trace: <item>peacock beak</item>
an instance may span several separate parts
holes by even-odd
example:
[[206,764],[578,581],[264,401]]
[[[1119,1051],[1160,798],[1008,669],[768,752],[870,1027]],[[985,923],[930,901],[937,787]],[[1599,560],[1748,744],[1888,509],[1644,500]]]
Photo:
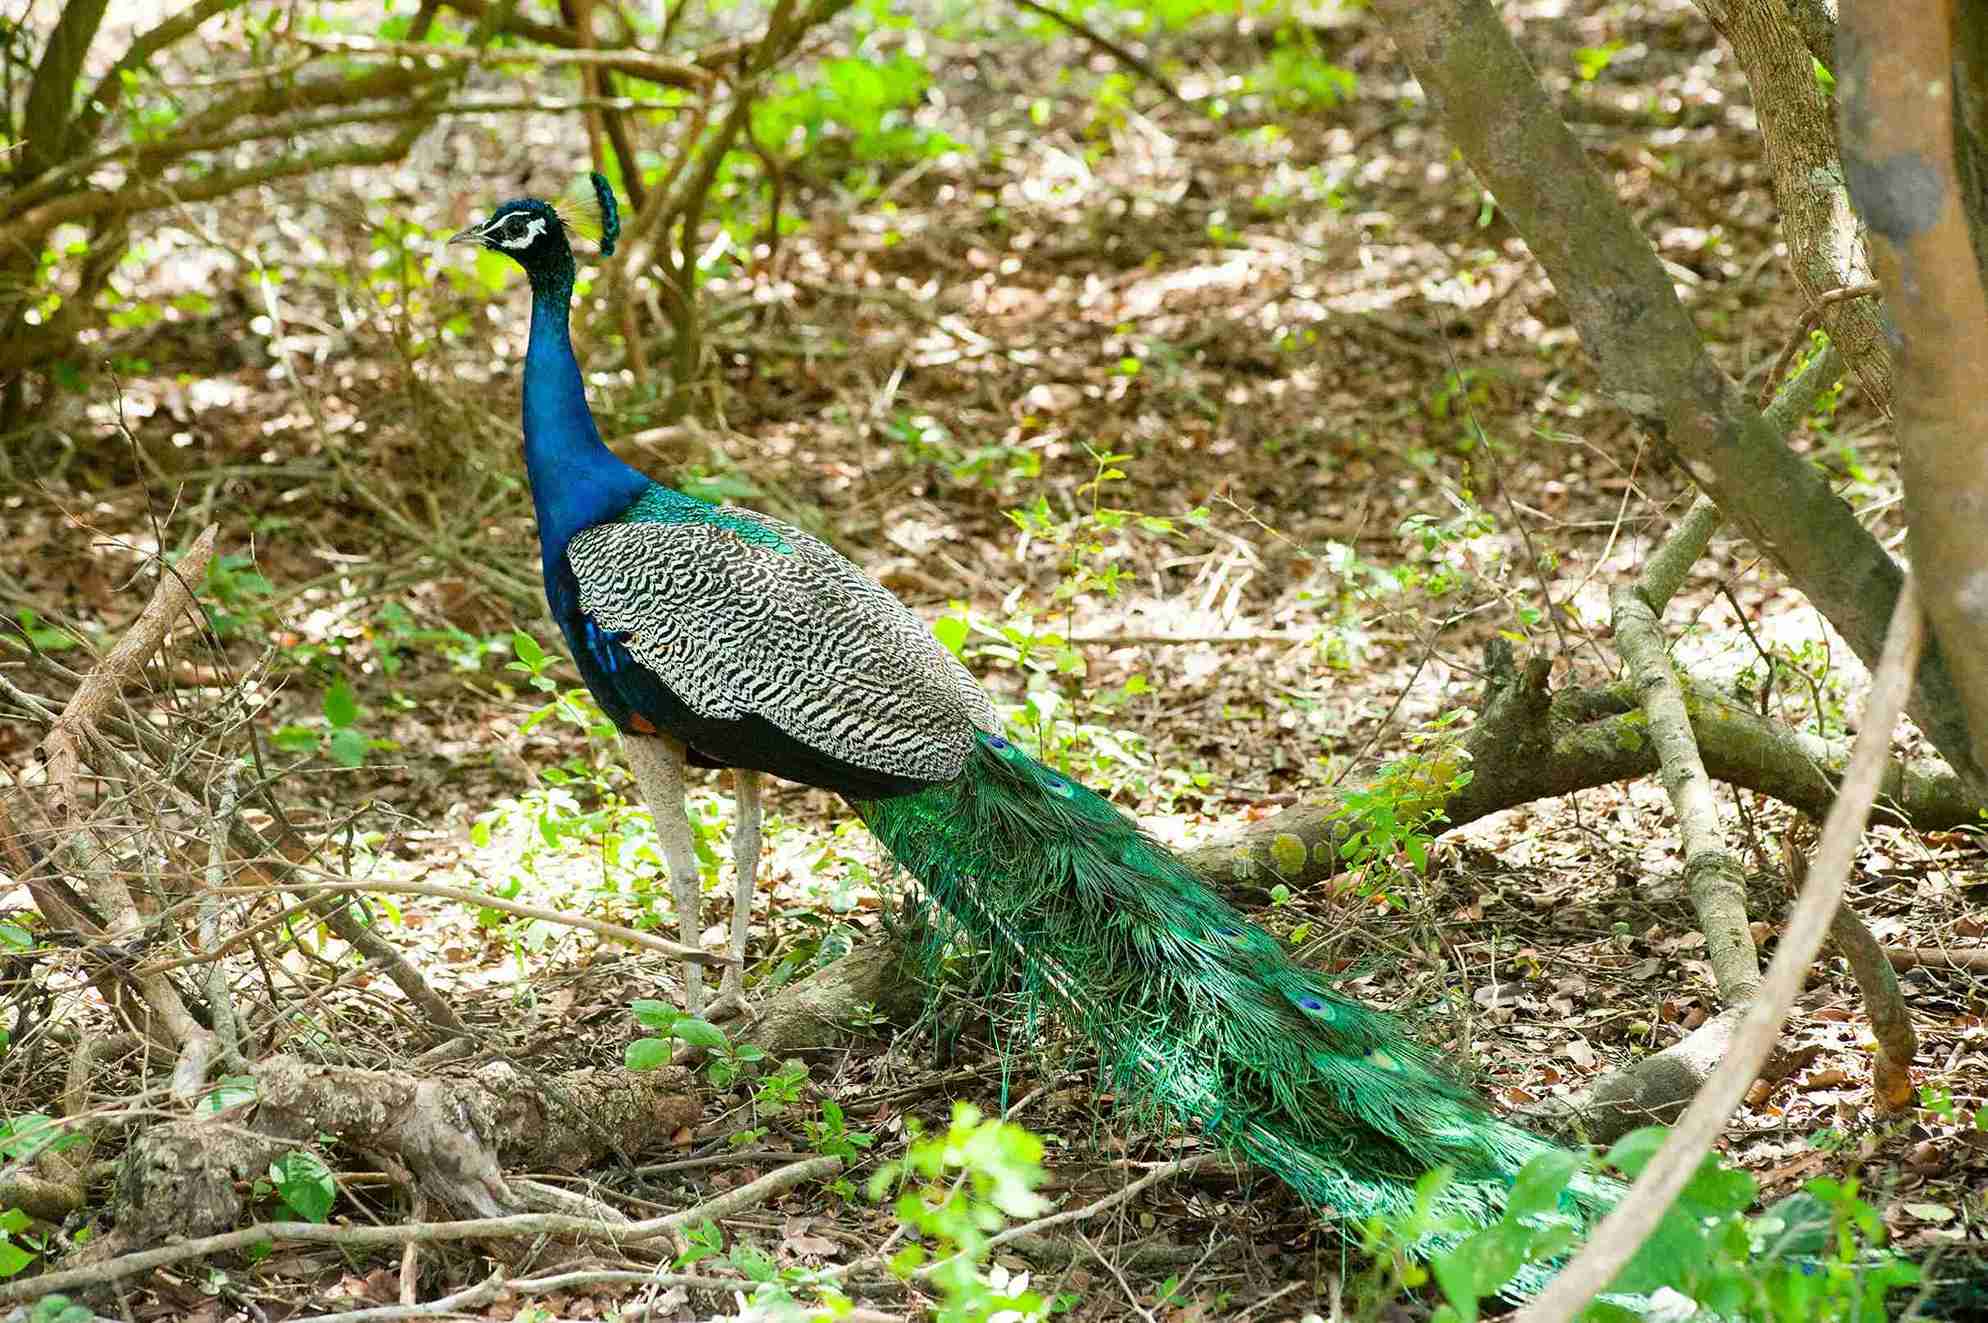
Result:
[[464,244],[481,245],[487,228],[487,222],[483,222],[464,229],[451,236],[447,241],[447,245]]

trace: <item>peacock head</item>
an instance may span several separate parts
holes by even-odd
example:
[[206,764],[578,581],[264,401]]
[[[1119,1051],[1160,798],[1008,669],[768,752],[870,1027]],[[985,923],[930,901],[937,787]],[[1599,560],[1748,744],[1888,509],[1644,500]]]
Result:
[[552,205],[537,198],[522,198],[501,203],[484,222],[469,227],[452,236],[449,243],[476,244],[516,260],[536,282],[542,277],[570,276],[573,266],[572,252],[561,217]]
[[583,237],[597,238],[602,256],[612,255],[620,230],[618,209],[609,181],[598,172],[587,176],[592,190],[590,214],[563,213],[552,204],[537,198],[519,198],[499,204],[485,221],[454,234],[448,242],[474,244],[511,257],[525,269],[535,288],[562,286],[570,288],[575,264],[569,238],[569,215],[578,222]]

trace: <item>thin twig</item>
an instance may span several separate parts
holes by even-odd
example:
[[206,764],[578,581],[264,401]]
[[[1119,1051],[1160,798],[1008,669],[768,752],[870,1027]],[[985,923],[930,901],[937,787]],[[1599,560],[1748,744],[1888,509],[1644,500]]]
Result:
[[1827,307],[1846,300],[1883,295],[1883,286],[1874,281],[1829,290],[1810,306],[1778,357],[1773,369],[1763,384],[1757,406],[1765,410],[1773,399],[1794,359],[1808,342],[1811,334],[1819,325]]
[[[373,892],[429,896],[497,910],[520,917],[583,929],[678,959],[710,966],[736,964],[734,957],[683,945],[637,930],[589,916],[532,906],[470,890],[420,882],[381,880],[360,880],[334,876],[303,864],[287,863],[292,874],[313,877],[312,881],[287,881],[284,889],[299,892]],[[216,894],[265,895],[268,887],[245,885],[221,888]]]
[[[198,930],[202,946],[211,948],[222,943],[223,907],[219,899],[227,883],[227,846],[230,829],[239,803],[239,764],[230,760],[223,772],[220,801],[210,828],[206,888],[201,898]],[[209,966],[206,982],[207,1002],[218,1044],[222,1069],[233,1074],[245,1071],[238,1020],[224,964],[217,960]]]
[[698,65],[636,51],[548,50],[514,47],[478,47],[402,42],[354,36],[306,36],[290,33],[287,39],[308,48],[337,53],[402,57],[486,64],[591,65],[613,67],[658,83],[689,88],[706,88],[715,81],[714,74]]
[[[1010,1228],[990,1238],[986,1246],[990,1250],[1023,1236],[1039,1234],[1058,1226],[1088,1220],[1125,1203],[1162,1181],[1178,1176],[1195,1174],[1207,1167],[1220,1164],[1233,1165],[1234,1160],[1225,1154],[1210,1152],[1164,1163],[1117,1190],[1079,1208],[1067,1210]],[[942,1260],[929,1266],[920,1273],[926,1277],[946,1261]]]

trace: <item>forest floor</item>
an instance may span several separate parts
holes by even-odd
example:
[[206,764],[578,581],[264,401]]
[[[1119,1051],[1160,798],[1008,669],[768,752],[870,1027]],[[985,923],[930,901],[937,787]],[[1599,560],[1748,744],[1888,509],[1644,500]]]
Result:
[[[969,620],[969,663],[1072,767],[1172,843],[1209,841],[1402,751],[1446,713],[1469,712],[1482,645],[1502,633],[1556,657],[1556,683],[1609,674],[1607,589],[1632,573],[1690,496],[1605,400],[1549,286],[1457,160],[1375,24],[1362,16],[1319,34],[1356,83],[1335,105],[1210,84],[1269,50],[1267,33],[1173,42],[1181,104],[1073,38],[929,44],[936,97],[916,122],[961,144],[852,192],[861,162],[819,157],[792,166],[782,241],[711,285],[711,389],[691,424],[659,425],[655,398],[605,334],[583,345],[604,433],[648,472],[816,527],[925,616]],[[112,342],[124,375],[57,402],[50,424],[75,442],[14,460],[0,590],[39,625],[112,641],[144,600],[146,556],[215,521],[226,558],[209,583],[225,649],[184,648],[141,705],[194,726],[227,674],[252,672],[265,745],[290,808],[334,837],[339,872],[445,884],[672,932],[666,885],[615,750],[507,666],[521,629],[555,652],[516,455],[516,378],[527,311],[519,284],[481,286],[460,251],[391,231],[389,215],[442,234],[522,189],[559,192],[579,169],[570,124],[547,119],[525,135],[452,127],[402,168],[210,214],[211,231],[166,230],[136,281],[148,299],[231,291]],[[1516,810],[1443,837],[1425,874],[1380,868],[1299,894],[1242,898],[1364,1001],[1399,1009],[1501,1105],[1560,1097],[1684,1034],[1717,1007],[1661,787],[1643,781]],[[1756,392],[1800,323],[1744,84],[1694,9],[1664,2],[1581,17],[1528,5],[1527,49],[1664,258],[1722,365]],[[1075,1053],[1007,1053],[924,1025],[811,1056],[804,1090],[784,1106],[744,1084],[707,1088],[704,1117],[630,1162],[709,1161],[659,1175],[611,1164],[588,1173],[595,1194],[632,1210],[678,1206],[745,1182],[810,1142],[801,1123],[834,1099],[883,1161],[965,1098],[1045,1135],[1052,1201],[1073,1208],[1182,1150],[1101,1106]],[[1982,1251],[1988,1137],[1966,1123],[1984,1099],[1985,989],[1965,972],[1906,971],[1925,1087],[1958,1107],[1882,1119],[1870,1107],[1866,1016],[1846,968],[1820,965],[1787,1031],[1795,1065],[1749,1097],[1723,1146],[1775,1198],[1816,1174],[1860,1176],[1911,1253]],[[1211,1173],[1157,1185],[1038,1256],[1001,1258],[1089,1318],[1260,1319],[1336,1314],[1360,1255],[1272,1181]],[[563,926],[402,895],[383,929],[501,1055],[546,1073],[622,1061],[634,998],[677,996],[675,966]],[[1745,542],[1721,537],[1669,612],[1679,658],[1708,681],[1751,684],[1782,720],[1842,735],[1866,679],[1848,651]],[[877,853],[830,795],[774,787],[749,970],[762,995],[885,921]],[[1970,838],[1876,830],[1857,864],[1852,899],[1884,942],[1978,946],[1983,856]],[[142,1284],[131,1318],[268,1316],[395,1300],[394,1257],[324,1249]],[[849,1263],[887,1241],[896,1219],[851,1191],[804,1187],[725,1228],[781,1266]],[[1808,423],[1801,442],[1889,542],[1901,537],[1889,432],[1851,387]],[[309,1010],[311,1029],[357,1065],[406,1063],[434,1042],[383,982],[327,990]],[[1721,792],[1766,944],[1785,904],[1778,806]],[[695,792],[715,945],[729,916],[729,787],[707,775]],[[51,1110],[62,1056],[15,1047],[0,1068],[7,1114]],[[422,1257],[424,1299],[483,1275],[478,1253],[436,1245]],[[602,1317],[625,1287],[539,1302],[561,1317]],[[403,1217],[380,1187],[347,1180],[345,1213]],[[0,766],[26,768],[36,733],[0,724]],[[91,1087],[107,1103],[142,1086],[136,1068],[104,1069]],[[727,1301],[698,1292],[651,1316],[704,1317]],[[1110,510],[1173,520],[1162,533]]]

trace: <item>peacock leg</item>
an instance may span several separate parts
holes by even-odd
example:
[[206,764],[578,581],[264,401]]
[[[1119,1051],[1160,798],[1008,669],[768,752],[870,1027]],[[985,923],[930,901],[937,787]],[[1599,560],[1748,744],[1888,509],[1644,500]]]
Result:
[[730,954],[735,962],[723,974],[719,1000],[743,1013],[746,1009],[742,982],[743,964],[761,849],[762,777],[758,771],[740,768],[734,770],[735,801],[737,813],[733,842],[736,888],[731,934]]
[[[623,735],[628,764],[651,811],[670,875],[683,945],[699,946],[702,932],[700,920],[701,884],[692,831],[687,815],[684,745],[664,736]],[[703,978],[700,964],[684,963],[685,1010],[693,1016],[701,1016],[703,1009]]]

